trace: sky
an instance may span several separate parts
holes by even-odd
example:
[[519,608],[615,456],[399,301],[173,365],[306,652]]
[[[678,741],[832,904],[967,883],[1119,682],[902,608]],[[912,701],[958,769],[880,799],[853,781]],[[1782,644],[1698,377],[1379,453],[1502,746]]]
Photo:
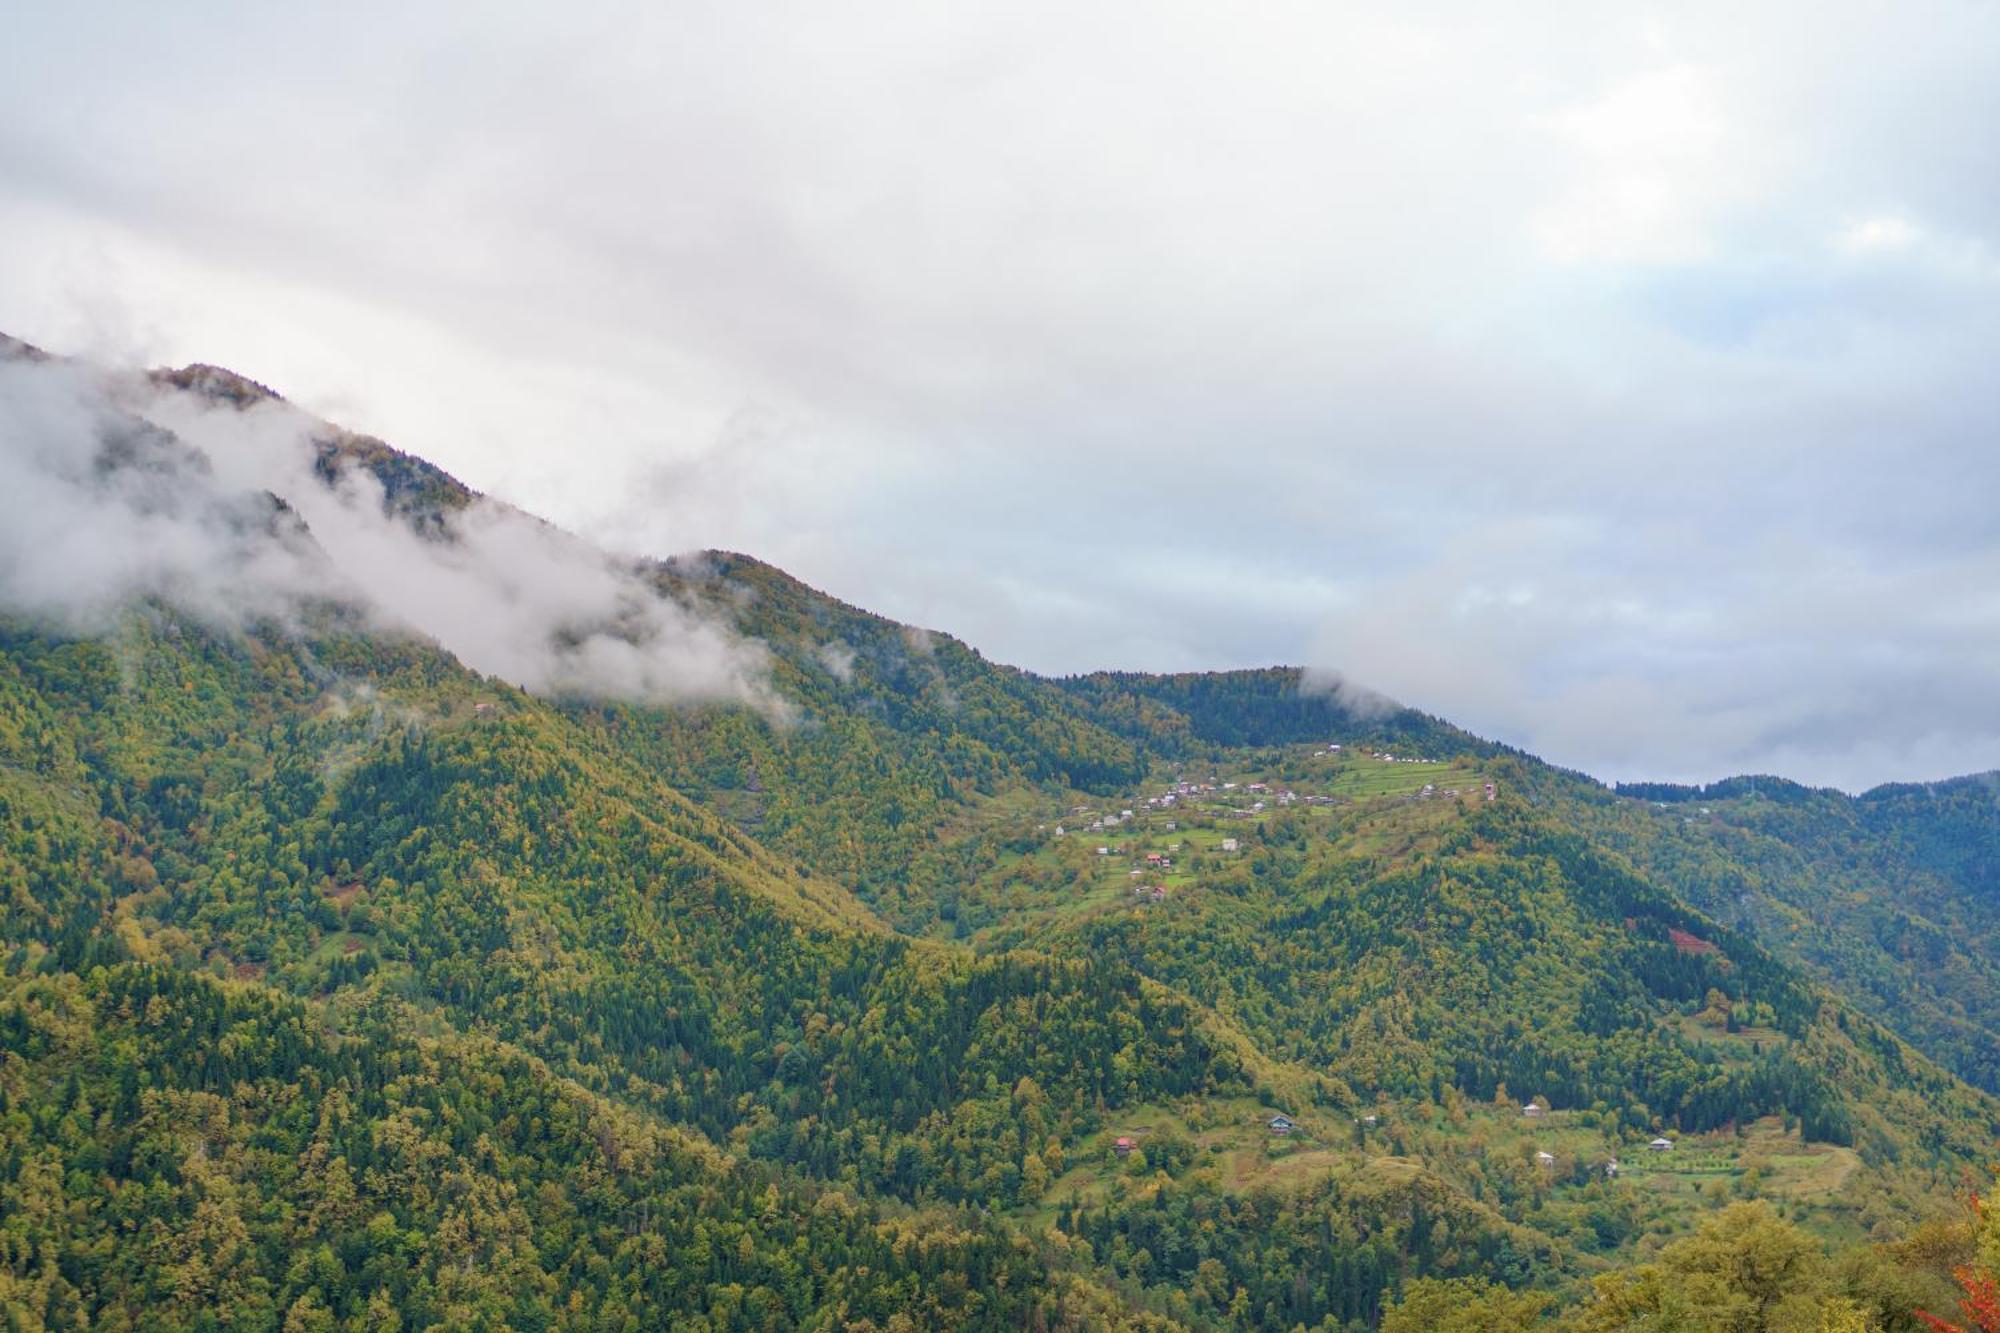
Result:
[[122,5],[82,2],[16,13],[0,58],[0,331],[115,365],[222,363],[602,545],[641,555],[717,546],[762,556],[848,601],[962,637],[991,657],[1047,672],[1310,664],[1603,778],[1707,779],[1751,770],[1848,787],[2000,768],[2000,19],[1988,3],[1622,5],[1316,4],[595,5]]

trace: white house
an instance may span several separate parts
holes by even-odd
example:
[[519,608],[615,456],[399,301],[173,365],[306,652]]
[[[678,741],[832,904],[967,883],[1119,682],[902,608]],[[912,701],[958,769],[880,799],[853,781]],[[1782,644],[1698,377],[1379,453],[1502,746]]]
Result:
[[1239,847],[1238,839],[1232,838],[1226,838],[1220,843],[1221,849],[1225,852],[1236,852]]
[[1654,1152],[1667,1152],[1673,1149],[1673,1142],[1663,1137],[1653,1139],[1648,1145],[1648,1150]]

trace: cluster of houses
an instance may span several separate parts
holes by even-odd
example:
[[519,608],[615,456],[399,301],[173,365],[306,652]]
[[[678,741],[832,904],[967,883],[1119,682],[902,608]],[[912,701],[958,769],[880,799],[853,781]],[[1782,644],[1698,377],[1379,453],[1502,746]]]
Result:
[[[1617,1179],[1622,1168],[1617,1157],[1611,1157],[1603,1165],[1603,1174],[1608,1179]],[[1672,1151],[1674,1143],[1664,1138],[1656,1138],[1647,1145],[1648,1152],[1663,1153]],[[1546,1151],[1538,1151],[1535,1155],[1536,1163],[1544,1169],[1552,1169],[1556,1163],[1556,1156]]]
[[[1270,1116],[1265,1123],[1269,1133],[1277,1137],[1287,1137],[1299,1130],[1298,1123],[1291,1117],[1281,1112]],[[1121,1158],[1129,1156],[1138,1146],[1135,1137],[1122,1135],[1115,1139],[1113,1147],[1115,1154]],[[1557,1156],[1546,1150],[1538,1150],[1533,1159],[1542,1170],[1553,1170],[1557,1164]],[[1647,1151],[1657,1153],[1671,1152],[1674,1147],[1672,1140],[1657,1136],[1647,1144]],[[1547,1107],[1537,1103],[1528,1103],[1521,1108],[1525,1118],[1538,1119],[1547,1114]],[[1615,1156],[1605,1162],[1602,1169],[1606,1179],[1617,1179],[1621,1164]],[[1378,1116],[1372,1112],[1356,1117],[1356,1123],[1366,1128],[1374,1128],[1378,1123]],[[1151,893],[1164,897],[1165,889],[1149,889]]]
[[[1281,1112],[1270,1117],[1266,1123],[1270,1133],[1275,1136],[1288,1136],[1298,1129],[1296,1121]],[[1138,1147],[1136,1138],[1130,1135],[1121,1135],[1114,1140],[1113,1147],[1114,1153],[1120,1158],[1128,1156]],[[1368,1121],[1373,1122],[1374,1117],[1370,1116]]]
[[[1224,812],[1231,817],[1249,818],[1261,815],[1274,806],[1281,809],[1301,804],[1309,806],[1330,806],[1342,803],[1338,798],[1328,795],[1301,794],[1289,789],[1276,788],[1267,782],[1198,782],[1182,780],[1158,795],[1147,797],[1144,803],[1149,809],[1165,811],[1206,796],[1234,797],[1238,794],[1259,798],[1246,807],[1234,807]],[[1321,754],[1339,753],[1340,747],[1335,745]],[[1124,811],[1124,818],[1131,819],[1133,811]]]
[[[1548,1107],[1531,1101],[1519,1109],[1523,1119],[1537,1121],[1548,1114]],[[1645,1147],[1648,1153],[1672,1153],[1674,1146],[1672,1139],[1655,1139]],[[1535,1153],[1534,1161],[1543,1167],[1554,1167],[1556,1160],[1553,1153]],[[1613,1157],[1604,1166],[1604,1175],[1610,1179],[1618,1179],[1618,1159]]]
[[[1440,793],[1434,784],[1426,784],[1418,794],[1420,799],[1431,799],[1441,794],[1444,798],[1455,799],[1466,793],[1457,788],[1446,788]],[[1489,803],[1497,798],[1497,789],[1494,782],[1488,781],[1483,784],[1483,797]]]
[[[1537,1151],[1535,1158],[1537,1165],[1546,1170],[1552,1170],[1558,1161],[1554,1155],[1546,1151]],[[1620,1162],[1614,1156],[1605,1162],[1602,1169],[1606,1179],[1616,1179],[1620,1171]],[[1667,1143],[1667,1140],[1656,1140],[1655,1143]],[[1652,1149],[1658,1151],[1663,1151],[1666,1149]],[[1672,1148],[1669,1142],[1668,1149]]]
[[[1148,871],[1167,873],[1174,869],[1173,856],[1159,852],[1148,852],[1143,855],[1143,867],[1136,862],[1128,874],[1135,881],[1130,890],[1133,899],[1150,902],[1162,902],[1171,895],[1167,887],[1145,881]],[[1094,821],[1090,828],[1114,827],[1134,818],[1135,811],[1124,810]],[[1095,854],[1100,857],[1123,856],[1128,849],[1122,844],[1105,843],[1094,846]],[[1060,838],[1067,836],[1067,827],[1059,824],[1053,828],[1053,837]],[[1081,813],[1087,817],[1091,812],[1086,807],[1074,807],[1070,812],[1072,816]],[[1233,852],[1236,848],[1236,839],[1227,839],[1224,848]],[[1171,831],[1177,827],[1175,821],[1168,821],[1166,827]]]
[[[1134,811],[1129,808],[1120,811],[1093,818],[1089,828],[1093,831],[1102,831],[1118,827],[1134,818]],[[1092,814],[1086,807],[1075,807],[1070,814],[1082,817]]]
[[1171,788],[1157,796],[1147,798],[1146,803],[1150,808],[1170,808],[1180,802],[1214,792],[1216,788],[1214,784],[1195,783],[1180,781]]
[[[1101,813],[1084,804],[1068,808],[1065,823],[1054,825],[1053,836],[1060,840],[1074,830],[1100,834],[1115,833],[1145,814],[1175,814],[1181,805],[1191,805],[1208,818],[1258,819],[1274,807],[1283,809],[1297,805],[1334,806],[1346,803],[1334,795],[1302,794],[1266,781],[1199,781],[1180,779],[1164,790],[1134,802],[1140,809],[1127,808]],[[1145,879],[1147,871],[1172,871],[1173,859],[1160,853],[1147,853],[1142,869],[1135,859],[1131,877],[1136,881]],[[1473,789],[1446,788],[1441,793],[1435,785],[1425,785],[1418,795],[1422,799],[1474,795]],[[1132,895],[1157,902],[1167,896],[1166,890],[1149,883],[1134,883]],[[1109,838],[1093,846],[1098,857],[1126,856],[1128,847]],[[1239,852],[1243,844],[1239,838],[1219,839],[1219,850],[1226,854]],[[1383,751],[1373,757],[1394,762],[1436,762],[1428,760],[1395,757]],[[1166,832],[1177,832],[1182,820],[1171,818],[1162,821]],[[1488,801],[1495,799],[1495,784],[1486,782],[1483,793]],[[1318,753],[1332,755],[1342,751],[1336,742]],[[1249,797],[1247,806],[1235,803]]]
[[[1102,832],[1116,829],[1134,818],[1134,810],[1127,809],[1092,818],[1087,830],[1094,832]],[[1081,817],[1091,817],[1092,812],[1083,807],[1077,807],[1070,812],[1072,816],[1080,816],[1078,825],[1081,825]],[[1066,836],[1067,830],[1063,824],[1057,824],[1053,831],[1053,836],[1059,838]],[[1100,848],[1100,854],[1109,854],[1107,849]]]
[[[1539,1119],[1546,1115],[1548,1108],[1538,1103],[1532,1102],[1522,1105],[1522,1116],[1527,1119]],[[1647,1152],[1666,1153],[1673,1151],[1674,1142],[1664,1137],[1656,1137],[1647,1144]],[[1547,1151],[1537,1151],[1535,1158],[1538,1165],[1546,1169],[1552,1169],[1556,1163],[1556,1157]],[[1618,1160],[1614,1156],[1604,1164],[1604,1175],[1609,1179],[1617,1178],[1620,1168]]]

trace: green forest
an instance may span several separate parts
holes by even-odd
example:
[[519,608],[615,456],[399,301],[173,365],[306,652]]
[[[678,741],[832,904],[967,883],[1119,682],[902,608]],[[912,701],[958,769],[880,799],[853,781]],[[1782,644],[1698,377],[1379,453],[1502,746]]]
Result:
[[[0,1314],[8,1329],[1569,1329],[1898,1330],[1989,1327],[2000,1225],[1980,1207],[2000,1126],[1996,788],[1983,779],[1846,796],[1767,780],[1613,790],[1414,712],[1352,699],[1293,670],[1047,680],[834,600],[750,557],[714,553],[647,568],[653,589],[763,645],[782,710],[533,696],[327,601],[299,618],[223,625],[154,598],[87,632],[16,615],[0,619]],[[421,461],[344,432],[322,442],[321,474],[368,469],[393,512],[442,543],[471,493]],[[240,384],[184,373],[178,388],[256,401]]]

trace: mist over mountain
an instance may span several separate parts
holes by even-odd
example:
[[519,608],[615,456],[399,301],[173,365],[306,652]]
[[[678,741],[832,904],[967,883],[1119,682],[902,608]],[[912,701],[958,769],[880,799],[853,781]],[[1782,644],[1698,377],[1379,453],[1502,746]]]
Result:
[[[152,596],[212,621],[239,625],[252,617],[294,621],[314,602],[339,602],[384,627],[412,631],[439,642],[468,665],[533,691],[658,701],[726,698],[772,706],[759,649],[662,594],[640,563],[614,559],[527,514],[472,494],[441,473],[311,418],[262,387],[212,369],[134,377],[18,354],[0,362],[0,428],[12,445],[3,455],[7,550],[0,552],[0,593],[12,607],[75,625],[100,624],[135,597]],[[298,540],[263,542],[274,505],[288,512]]]

